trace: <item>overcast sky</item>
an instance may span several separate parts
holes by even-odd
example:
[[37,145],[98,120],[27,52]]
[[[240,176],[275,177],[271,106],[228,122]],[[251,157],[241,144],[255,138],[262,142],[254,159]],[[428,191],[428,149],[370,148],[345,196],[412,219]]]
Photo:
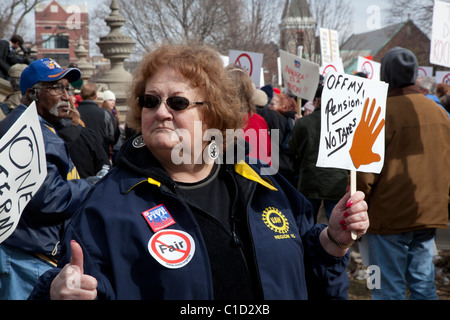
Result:
[[[353,18],[354,22],[353,29],[353,33],[361,33],[371,31],[375,29],[383,28],[386,24],[386,11],[389,6],[389,0],[350,0],[353,7]],[[81,5],[87,5],[90,14],[100,3],[104,2],[101,0],[91,0],[87,1],[83,0],[57,0],[60,4]],[[30,22],[34,24],[34,14],[31,14],[27,17]],[[34,27],[33,30],[33,34],[28,34],[26,38],[29,39],[34,39]],[[98,53],[98,48],[95,45],[91,46],[91,50]],[[323,1],[330,1],[328,0],[320,0]]]
[[[385,18],[386,14],[385,10],[389,7],[389,0],[351,0],[353,7],[354,20],[353,33],[361,33],[373,30],[368,28],[385,27]],[[83,0],[59,0],[59,3],[63,4],[80,5],[87,3],[88,9],[90,11],[96,7],[98,3],[103,2],[98,0],[91,0],[87,1]],[[377,18],[379,15],[379,19]],[[323,0],[328,1],[330,0]]]

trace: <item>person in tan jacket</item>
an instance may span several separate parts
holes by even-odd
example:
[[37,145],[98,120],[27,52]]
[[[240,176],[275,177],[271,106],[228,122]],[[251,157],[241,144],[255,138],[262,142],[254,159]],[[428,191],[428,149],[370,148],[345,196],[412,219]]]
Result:
[[12,66],[8,70],[10,86],[11,86],[12,93],[8,94],[5,99],[0,105],[0,121],[4,119],[11,111],[21,103],[20,101],[22,96],[19,86],[20,77],[23,70],[28,66],[25,64],[16,64]]
[[381,80],[389,83],[389,89],[386,107],[385,132],[385,156],[384,165],[380,174],[358,173],[358,189],[365,193],[369,209],[370,225],[367,235],[369,250],[369,265],[376,265],[380,268],[381,284],[372,290],[372,299],[405,299],[407,286],[410,292],[409,299],[437,299],[434,277],[433,253],[436,228],[447,229],[448,217],[448,202],[450,182],[450,121],[446,113],[434,102],[424,96],[416,85],[418,64],[415,55],[409,50],[395,46],[384,56],[381,63]]

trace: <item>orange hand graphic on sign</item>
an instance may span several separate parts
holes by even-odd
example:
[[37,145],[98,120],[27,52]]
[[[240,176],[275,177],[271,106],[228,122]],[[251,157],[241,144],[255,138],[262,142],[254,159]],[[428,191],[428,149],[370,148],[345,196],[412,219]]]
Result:
[[372,148],[377,138],[385,124],[385,120],[383,118],[374,131],[374,129],[381,112],[381,107],[378,108],[372,119],[372,117],[376,102],[376,99],[373,99],[369,112],[368,118],[366,115],[369,103],[369,97],[365,103],[360,123],[356,129],[355,132],[352,145],[350,151],[350,155],[354,165],[357,169],[362,165],[367,165],[381,160],[381,156],[373,152]]

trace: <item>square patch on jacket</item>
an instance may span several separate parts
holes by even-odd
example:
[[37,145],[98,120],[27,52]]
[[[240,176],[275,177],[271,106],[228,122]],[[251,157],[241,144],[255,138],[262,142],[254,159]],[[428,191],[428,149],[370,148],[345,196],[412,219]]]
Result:
[[154,232],[157,232],[171,225],[175,224],[175,222],[170,214],[163,204],[156,206],[141,213],[145,219]]

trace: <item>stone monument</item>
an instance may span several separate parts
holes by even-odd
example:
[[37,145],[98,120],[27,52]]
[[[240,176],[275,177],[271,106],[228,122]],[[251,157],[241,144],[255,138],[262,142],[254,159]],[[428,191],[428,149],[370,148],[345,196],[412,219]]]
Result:
[[95,71],[95,67],[90,63],[88,62],[86,58],[88,54],[88,50],[84,47],[84,41],[82,37],[83,36],[80,36],[78,44],[75,51],[75,55],[76,55],[78,59],[77,66],[80,69],[81,73],[81,78],[83,81],[83,83],[86,83],[93,75]]
[[123,121],[127,110],[126,100],[132,79],[132,75],[124,69],[124,60],[129,57],[135,44],[131,37],[125,35],[119,30],[125,23],[125,18],[120,14],[117,0],[113,0],[110,7],[112,11],[108,18],[105,19],[106,23],[110,28],[110,34],[100,38],[100,40],[97,44],[99,47],[101,52],[105,58],[110,60],[111,68],[96,81],[97,85],[106,84],[109,89],[116,95],[116,106],[119,112],[121,122]]

